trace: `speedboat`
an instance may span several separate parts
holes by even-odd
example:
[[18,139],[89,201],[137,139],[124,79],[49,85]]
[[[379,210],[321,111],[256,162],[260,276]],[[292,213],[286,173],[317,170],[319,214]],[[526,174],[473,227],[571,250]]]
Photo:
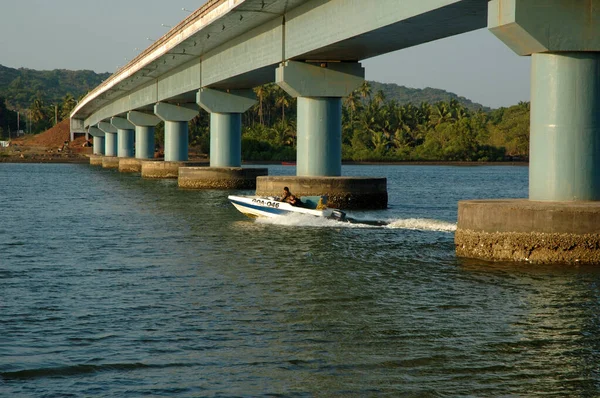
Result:
[[294,214],[302,214],[344,221],[346,216],[344,212],[337,209],[325,207],[326,197],[300,197],[302,206],[294,206],[286,202],[281,202],[278,197],[244,196],[229,195],[228,198],[235,207],[242,213],[252,218],[263,217],[279,217]]

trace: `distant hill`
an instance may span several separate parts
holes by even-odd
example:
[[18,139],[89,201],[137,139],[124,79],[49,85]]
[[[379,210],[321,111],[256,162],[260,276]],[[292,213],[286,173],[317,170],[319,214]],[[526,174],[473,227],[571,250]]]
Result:
[[60,103],[65,95],[69,93],[78,98],[101,83],[109,77],[111,73],[104,73],[98,74],[93,71],[87,70],[78,71],[62,70],[41,71],[23,68],[15,69],[0,65],[0,96],[6,99],[8,108],[15,109],[27,109],[38,95],[47,104]]
[[[78,98],[94,88],[109,77],[111,73],[104,73],[98,74],[93,71],[87,70],[74,71],[66,70],[41,71],[23,68],[15,69],[0,65],[0,96],[5,98],[9,109],[27,109],[35,98],[39,95],[46,105],[60,103],[65,95],[69,93]],[[395,100],[400,104],[412,103],[418,106],[422,101],[434,104],[440,101],[448,102],[452,99],[455,99],[464,106],[472,110],[482,109],[486,111],[491,109],[445,90],[431,88],[419,89],[402,86],[395,84],[382,83],[371,81],[373,95],[381,89],[384,93],[387,100]]]
[[473,111],[480,109],[490,112],[491,108],[473,102],[466,98],[441,89],[429,88],[421,89],[413,88],[387,83],[381,83],[370,81],[373,96],[380,90],[385,94],[386,101],[395,100],[401,105],[411,103],[414,105],[418,105],[423,102],[434,104],[441,101],[448,102],[453,99],[457,100],[460,104]]

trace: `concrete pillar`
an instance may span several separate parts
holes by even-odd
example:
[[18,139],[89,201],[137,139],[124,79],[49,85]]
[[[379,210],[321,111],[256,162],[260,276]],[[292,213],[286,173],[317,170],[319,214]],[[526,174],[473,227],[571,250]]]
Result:
[[157,103],[154,108],[154,114],[165,122],[165,142],[164,147],[165,157],[165,161],[172,161],[176,162],[188,160],[188,122],[198,114],[198,108],[197,104],[189,104],[175,105],[167,103]]
[[112,117],[111,120],[111,124],[117,128],[117,138],[118,142],[117,155],[120,158],[129,158],[134,156],[134,146],[135,126],[126,119],[119,117]]
[[320,62],[316,63],[288,61],[281,64],[276,71],[276,83],[290,95],[297,98],[297,175],[293,177],[257,177],[256,194],[262,196],[279,195],[283,186],[287,186],[298,196],[328,196],[330,206],[345,209],[386,209],[388,204],[387,187],[387,179],[381,178],[341,177],[341,147],[342,97],[347,96],[364,82],[364,70],[358,62]]
[[241,167],[241,114],[237,113],[211,113],[210,126],[211,139],[210,144],[210,167]]
[[527,0],[493,0],[488,3],[488,28],[518,55],[532,55],[529,187],[529,200],[459,201],[458,222],[455,238],[456,252],[460,256],[497,260],[522,261],[545,263],[600,264],[600,192],[600,72],[600,9],[585,1],[549,0],[538,2]]
[[117,143],[117,129],[111,124],[107,122],[101,122],[98,124],[98,128],[105,133],[105,156],[112,157],[116,157],[118,152],[117,151],[118,148]]
[[562,201],[600,200],[600,52],[563,52],[536,54],[532,55],[530,159],[529,200]]
[[180,167],[178,177],[178,184],[180,188],[195,189],[256,189],[256,177],[268,175],[268,168],[241,168],[241,114],[256,103],[255,96],[252,90],[231,90],[225,91],[203,88],[197,93],[197,103],[211,115],[210,134],[210,167]]
[[210,167],[241,167],[241,115],[256,103],[255,95],[252,90],[237,90],[223,91],[204,88],[198,92],[197,99],[198,104],[205,110],[211,114],[210,135]]
[[89,128],[89,132],[93,137],[93,155],[105,155],[105,140],[104,136],[106,134],[98,128],[93,126]]
[[292,96],[298,98],[297,145],[297,176],[341,176],[341,98],[347,96],[364,82],[364,70],[359,63],[352,62],[348,63],[337,62],[309,63],[293,61],[288,61],[280,65],[276,72],[276,83]]
[[297,176],[341,176],[341,133],[342,101],[340,97],[299,97],[297,108]]
[[105,137],[93,136],[93,154],[96,155],[104,155],[105,141]]
[[136,141],[135,152],[135,157],[138,159],[154,159],[155,139],[155,126],[161,121],[156,115],[135,111],[130,111],[127,116],[128,120],[135,125],[135,137]]

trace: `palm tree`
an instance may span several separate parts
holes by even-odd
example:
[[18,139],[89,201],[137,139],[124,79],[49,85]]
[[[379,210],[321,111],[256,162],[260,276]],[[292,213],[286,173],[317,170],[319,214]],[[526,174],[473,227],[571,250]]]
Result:
[[48,116],[47,115],[46,109],[42,99],[37,97],[33,102],[31,106],[31,120],[33,124],[37,124],[43,121],[46,121]]
[[290,100],[289,96],[284,90],[280,89],[279,88],[277,95],[276,103],[275,101],[276,106],[280,107],[282,111],[282,124],[286,123],[285,122],[285,108],[290,106]]
[[442,101],[435,104],[434,108],[434,112],[431,116],[431,122],[433,126],[437,126],[445,122],[450,122],[454,120],[454,117],[447,103]]
[[352,123],[354,120],[354,113],[357,109],[359,105],[359,102],[357,96],[356,91],[354,91],[348,95],[349,96],[345,98],[344,103],[346,107],[350,110],[350,122]]
[[63,120],[69,117],[71,112],[75,107],[77,104],[77,102],[73,96],[69,93],[63,98],[63,102],[60,106],[60,110],[59,115],[60,115],[60,119]]
[[253,89],[259,101],[259,110],[258,108],[259,121],[261,125],[264,125],[263,110],[263,102],[267,95],[267,91],[265,85],[262,85]]
[[378,90],[374,97],[373,102],[378,106],[380,106],[384,103],[386,98],[384,93],[382,90]]
[[362,84],[360,88],[358,90],[360,94],[360,96],[364,99],[370,99],[372,90],[369,82],[365,80]]

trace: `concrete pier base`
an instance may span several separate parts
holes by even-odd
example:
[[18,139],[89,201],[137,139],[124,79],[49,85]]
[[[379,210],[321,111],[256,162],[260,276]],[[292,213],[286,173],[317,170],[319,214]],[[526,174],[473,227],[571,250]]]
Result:
[[255,189],[257,176],[268,176],[268,168],[252,168],[230,167],[183,167],[179,169],[178,186],[182,188],[195,189]]
[[459,202],[457,231],[454,238],[457,256],[499,261],[523,261],[535,263],[600,264],[600,202],[595,201],[579,202],[550,202],[530,201],[526,199],[512,200],[476,200]]
[[90,161],[90,165],[95,166],[102,166],[102,163],[103,155],[90,155],[89,157]]
[[144,178],[156,178],[161,179],[178,178],[179,174],[179,167],[195,167],[208,166],[208,162],[180,161],[142,161],[141,172],[141,176]]
[[115,156],[105,156],[103,157],[102,158],[102,166],[103,168],[112,169],[118,169],[119,167],[119,158]]
[[119,164],[119,168],[118,168],[120,172],[129,173],[137,173],[141,172],[141,165],[142,161],[141,159],[131,158],[120,158]]
[[295,196],[309,196],[328,195],[328,207],[342,209],[386,209],[388,201],[387,186],[387,178],[347,177],[309,177],[287,176],[257,177],[256,195],[267,196],[281,195],[283,189],[286,185]]

